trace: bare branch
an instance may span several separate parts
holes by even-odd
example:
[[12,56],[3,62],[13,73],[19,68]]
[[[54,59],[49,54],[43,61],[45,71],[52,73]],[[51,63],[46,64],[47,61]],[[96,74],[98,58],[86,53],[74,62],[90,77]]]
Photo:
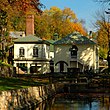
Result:
[[107,3],[109,3],[110,1],[110,0],[93,0],[96,2]]

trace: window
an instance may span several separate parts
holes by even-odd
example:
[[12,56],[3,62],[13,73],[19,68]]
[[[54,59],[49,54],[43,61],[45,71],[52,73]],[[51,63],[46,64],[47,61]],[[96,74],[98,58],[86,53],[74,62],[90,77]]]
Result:
[[49,59],[50,51],[50,47],[48,45],[47,47],[46,51],[47,50],[48,57]]
[[71,54],[71,58],[77,58],[77,53],[78,49],[76,45],[71,45],[73,46],[69,49]]
[[72,50],[71,53],[71,58],[76,58],[77,56],[77,51]]
[[42,52],[43,50],[43,57],[47,56],[44,54],[46,54],[45,50],[46,52],[45,48],[44,46]]
[[20,57],[24,57],[25,53],[25,51],[23,47],[22,46],[19,50],[19,55]]
[[33,47],[33,55],[34,57],[38,57],[38,47]]

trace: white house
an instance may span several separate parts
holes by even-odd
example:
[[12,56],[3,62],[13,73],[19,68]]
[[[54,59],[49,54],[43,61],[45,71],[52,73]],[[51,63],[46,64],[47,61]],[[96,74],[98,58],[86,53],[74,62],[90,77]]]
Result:
[[49,56],[50,48],[50,44],[48,42],[37,37],[32,35],[30,35],[25,37],[24,37],[14,40],[14,66],[16,67],[20,67],[21,70],[17,72],[19,73],[22,70],[29,74],[30,73],[44,73],[49,72],[49,62],[50,58]]
[[49,56],[50,52],[50,43],[45,40],[39,38],[35,36],[34,35],[34,15],[29,14],[28,16],[27,14],[26,21],[26,35],[25,37],[23,36],[15,40],[14,41],[14,65],[17,69],[18,70],[17,73],[27,73],[27,74],[31,73],[35,73],[39,74],[40,73],[44,73],[49,72],[49,66],[50,54]]
[[98,62],[98,51],[96,43],[91,40],[85,36],[83,36],[80,34],[75,32],[75,33],[70,34],[63,38],[59,40],[54,43],[54,58],[55,68],[55,72],[60,72],[58,71],[65,72],[69,71],[73,68],[72,72],[73,71],[76,69],[74,68],[80,68],[78,69],[82,72],[86,69],[91,69],[95,71],[98,70],[99,67]]

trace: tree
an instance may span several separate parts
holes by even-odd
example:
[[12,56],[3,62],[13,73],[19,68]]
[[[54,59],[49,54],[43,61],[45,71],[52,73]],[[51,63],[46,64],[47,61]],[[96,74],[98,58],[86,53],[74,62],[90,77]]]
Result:
[[110,0],[93,0],[96,2],[105,3],[109,3],[110,1]]
[[15,31],[18,30],[22,31],[25,30],[25,18],[27,14],[31,13],[35,14],[40,12],[41,14],[40,6],[42,6],[42,4],[38,1],[40,0],[0,0],[0,58],[1,56],[0,60],[2,59],[3,62],[4,60],[4,58],[6,55],[8,43],[8,32],[11,30]]
[[6,37],[3,36],[6,36],[7,30],[6,32],[7,22],[7,13],[5,11],[1,10],[0,11],[0,45],[1,43],[0,48],[0,60],[1,58],[3,62],[4,58],[6,55],[4,43],[6,41]]
[[44,10],[44,11],[40,16],[40,14],[36,16],[35,21],[35,34],[46,39],[53,39],[55,33],[57,33],[60,38],[61,38],[75,31],[79,31],[81,34],[85,35],[86,33],[85,29],[84,29],[82,24],[78,19],[76,16],[76,14],[69,8],[64,8],[62,11],[60,8],[56,7],[51,7],[50,10]]
[[100,47],[99,54],[101,58],[107,58],[107,53],[109,49],[109,27],[110,25],[108,20],[110,19],[105,15],[105,11],[100,11],[102,12],[98,11],[96,14],[97,18],[95,25],[94,25],[97,29],[98,36],[97,37],[98,44]]
[[[7,16],[7,27],[10,31],[10,29],[13,30],[17,30],[15,29],[21,30],[21,27],[23,27],[23,31],[24,29],[23,25],[24,26],[25,26],[24,21],[27,14],[31,13],[33,14],[40,13],[42,12],[40,8],[44,5],[40,3],[39,0],[0,0],[0,10],[4,10],[2,11],[6,12]],[[20,29],[18,29],[19,27]],[[22,26],[21,25],[22,23]]]

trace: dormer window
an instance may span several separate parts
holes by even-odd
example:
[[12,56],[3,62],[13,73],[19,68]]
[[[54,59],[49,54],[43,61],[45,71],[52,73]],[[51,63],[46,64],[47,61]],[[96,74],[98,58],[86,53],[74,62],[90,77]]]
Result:
[[38,57],[38,47],[33,47],[33,55],[34,57]]
[[77,58],[77,53],[78,49],[76,45],[71,45],[73,46],[69,49],[70,51],[71,58]]
[[25,50],[22,46],[19,50],[19,55],[20,57],[24,57],[25,53]]

